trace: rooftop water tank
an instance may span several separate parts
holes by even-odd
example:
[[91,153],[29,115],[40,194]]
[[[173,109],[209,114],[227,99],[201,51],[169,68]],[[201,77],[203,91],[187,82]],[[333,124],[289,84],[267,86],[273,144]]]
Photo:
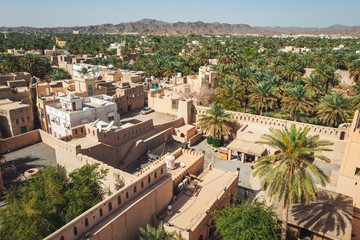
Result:
[[169,155],[165,157],[165,162],[168,169],[174,169],[175,165],[175,157],[173,155]]
[[152,76],[149,78],[153,81],[156,79],[154,78],[156,77]]
[[114,67],[114,65],[110,64],[108,67],[109,69],[113,69]]
[[178,78],[182,77],[182,73],[180,72],[178,72],[177,75],[177,77],[180,77]]

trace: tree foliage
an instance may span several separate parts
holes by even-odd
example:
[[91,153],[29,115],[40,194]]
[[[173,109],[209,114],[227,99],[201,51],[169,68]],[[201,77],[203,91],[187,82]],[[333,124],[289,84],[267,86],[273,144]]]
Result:
[[0,235],[0,239],[6,240],[17,239],[42,239],[97,203],[101,201],[104,192],[100,182],[106,176],[107,171],[98,169],[98,164],[93,165],[85,165],[71,173],[67,179],[64,170],[60,168],[50,167],[40,171],[38,175],[32,179],[27,181],[24,186],[13,187],[5,191],[5,198],[7,206],[0,211],[0,218],[1,224]]
[[263,239],[272,240],[279,239],[280,233],[280,226],[278,222],[276,214],[271,207],[267,207],[264,203],[256,201],[248,200],[236,205],[230,205],[221,210],[215,212],[216,230],[217,234],[223,237],[224,240],[250,240]]

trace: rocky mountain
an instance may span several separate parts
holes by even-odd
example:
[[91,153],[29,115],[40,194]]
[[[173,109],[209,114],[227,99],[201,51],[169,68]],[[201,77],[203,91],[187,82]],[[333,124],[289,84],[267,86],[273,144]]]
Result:
[[335,25],[324,28],[311,28],[289,27],[254,27],[244,24],[232,24],[213,22],[215,23],[205,23],[200,21],[194,22],[183,22],[169,23],[152,19],[144,19],[136,22],[132,22],[116,24],[107,24],[87,26],[63,27],[43,28],[23,27],[0,27],[0,32],[11,32],[34,33],[46,32],[51,33],[70,33],[74,30],[78,30],[82,33],[121,34],[127,33],[150,34],[170,34],[177,35],[200,34],[261,34],[265,35],[282,34],[297,34],[301,33],[312,34],[334,34],[356,36],[360,36],[360,26],[351,26]]

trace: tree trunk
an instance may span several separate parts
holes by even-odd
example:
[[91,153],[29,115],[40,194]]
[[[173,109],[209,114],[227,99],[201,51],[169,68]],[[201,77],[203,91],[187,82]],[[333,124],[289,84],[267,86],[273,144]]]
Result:
[[297,111],[295,109],[294,114],[294,121],[297,122]]
[[244,113],[246,113],[246,104],[245,102],[243,106],[245,107],[243,107],[244,109]]
[[264,109],[260,108],[260,113],[261,117],[263,114],[263,110]]
[[288,223],[287,224],[288,219],[288,215],[289,207],[288,200],[285,198],[284,202],[283,215],[282,227],[281,240],[286,240],[287,227]]

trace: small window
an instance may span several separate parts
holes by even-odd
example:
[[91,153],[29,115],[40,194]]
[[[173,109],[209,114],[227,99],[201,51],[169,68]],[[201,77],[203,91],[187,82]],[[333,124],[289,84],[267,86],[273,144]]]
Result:
[[109,201],[108,206],[109,211],[113,210],[112,209],[112,203],[110,202]]
[[83,133],[83,128],[81,128],[81,133]]
[[17,118],[16,120],[16,124],[20,123],[19,122]]
[[155,172],[154,177],[156,180],[157,176],[157,172]]
[[129,197],[129,193],[127,191],[126,193],[126,199],[130,198]]
[[148,178],[148,183],[150,183],[151,179],[149,175]]
[[138,192],[137,191],[137,187],[135,185],[134,189],[134,193]]
[[161,176],[163,173],[163,168],[161,168]]
[[75,133],[77,136],[77,129],[75,129]]
[[360,168],[356,168],[355,173],[356,176],[360,176]]
[[76,236],[78,233],[76,226],[75,228],[74,226],[74,235]]
[[87,228],[89,224],[88,219],[89,218],[85,218],[85,225]]
[[28,116],[27,115],[27,120],[30,121],[30,117]]
[[103,215],[103,212],[101,208],[100,209],[100,217],[104,216]]
[[26,121],[24,120],[26,119],[22,118],[22,122]]
[[61,235],[60,240],[64,240],[64,236],[62,236]]
[[144,186],[144,182],[142,180],[141,184],[141,188],[145,187]]
[[118,198],[118,205],[122,204],[121,203],[121,196],[118,196],[117,200]]

